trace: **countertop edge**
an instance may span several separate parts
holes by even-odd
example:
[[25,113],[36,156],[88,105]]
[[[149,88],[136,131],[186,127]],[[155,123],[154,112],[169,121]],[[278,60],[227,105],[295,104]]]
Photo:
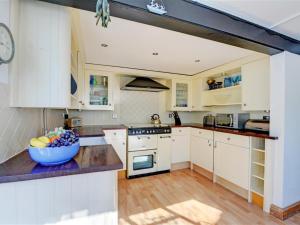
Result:
[[[97,145],[99,146],[79,147],[81,148],[77,155],[72,159],[79,168],[69,168],[65,167],[69,162],[59,166],[63,166],[60,168],[50,167],[45,167],[47,170],[35,173],[34,171],[35,167],[39,165],[32,160],[27,150],[26,149],[0,165],[0,169],[2,169],[2,174],[0,174],[0,184],[6,183],[26,181],[43,179],[50,178],[84,174],[100,172],[113,171],[121,170],[123,168],[123,164],[112,145]],[[89,162],[90,158],[93,157],[93,161],[95,161],[95,157],[101,158],[104,156],[109,158],[105,158],[97,163],[93,163],[90,165],[86,166],[86,163]],[[14,170],[15,167],[15,172],[10,172]],[[80,166],[84,164],[84,167]],[[51,171],[51,168],[55,169]],[[89,161],[84,161],[87,159]]]
[[198,125],[194,124],[188,124],[176,125],[172,124],[174,125],[169,125],[173,128],[188,127],[192,128],[196,128],[200,129],[209,130],[217,132],[227,133],[237,135],[253,137],[262,138],[272,140],[278,140],[278,137],[271,136],[267,134],[251,132],[243,131],[239,131],[241,132],[237,133],[237,130],[233,130],[224,128],[220,128],[204,126],[200,124]]

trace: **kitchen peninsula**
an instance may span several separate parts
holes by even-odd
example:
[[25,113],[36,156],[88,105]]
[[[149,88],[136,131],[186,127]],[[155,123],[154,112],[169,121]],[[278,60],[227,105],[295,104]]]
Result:
[[42,166],[32,161],[27,151],[22,152],[1,165],[0,168],[0,195],[1,223],[8,224],[105,224],[117,224],[118,217],[117,208],[117,170],[123,167],[122,163],[114,149],[111,145],[81,147],[79,153],[72,160],[65,164],[58,166],[48,167]]

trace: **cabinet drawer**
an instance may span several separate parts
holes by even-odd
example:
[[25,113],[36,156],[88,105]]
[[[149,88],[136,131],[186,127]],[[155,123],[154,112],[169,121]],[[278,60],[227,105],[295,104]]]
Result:
[[217,132],[215,132],[214,135],[215,141],[216,141],[232,145],[241,146],[241,147],[250,148],[250,138],[246,136],[237,135],[225,133]]
[[124,129],[120,130],[105,130],[104,129],[105,137],[112,138],[126,138],[126,130]]
[[145,150],[153,149],[157,149],[157,135],[141,135],[137,136],[129,136],[128,139],[128,151]]
[[180,128],[172,128],[172,135],[177,135],[175,136],[182,135],[190,135],[190,128],[186,127],[182,127]]
[[213,131],[205,130],[204,129],[192,128],[191,131],[191,135],[194,136],[203,138],[213,140]]

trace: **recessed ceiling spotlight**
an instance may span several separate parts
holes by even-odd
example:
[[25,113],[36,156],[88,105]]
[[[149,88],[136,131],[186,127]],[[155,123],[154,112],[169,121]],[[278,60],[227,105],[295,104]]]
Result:
[[158,52],[153,52],[152,54],[155,56],[159,55],[158,54]]
[[104,43],[103,44],[102,42],[101,47],[108,47],[108,45]]
[[201,61],[198,59],[194,61],[196,62],[194,63],[199,63]]

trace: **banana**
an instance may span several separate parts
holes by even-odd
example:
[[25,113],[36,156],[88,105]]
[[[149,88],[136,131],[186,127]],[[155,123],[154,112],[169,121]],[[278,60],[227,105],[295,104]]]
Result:
[[47,146],[47,144],[41,141],[36,138],[32,138],[30,141],[30,145],[34,147],[43,148]]
[[50,143],[50,139],[49,138],[45,136],[42,136],[38,138],[38,140],[46,144]]

